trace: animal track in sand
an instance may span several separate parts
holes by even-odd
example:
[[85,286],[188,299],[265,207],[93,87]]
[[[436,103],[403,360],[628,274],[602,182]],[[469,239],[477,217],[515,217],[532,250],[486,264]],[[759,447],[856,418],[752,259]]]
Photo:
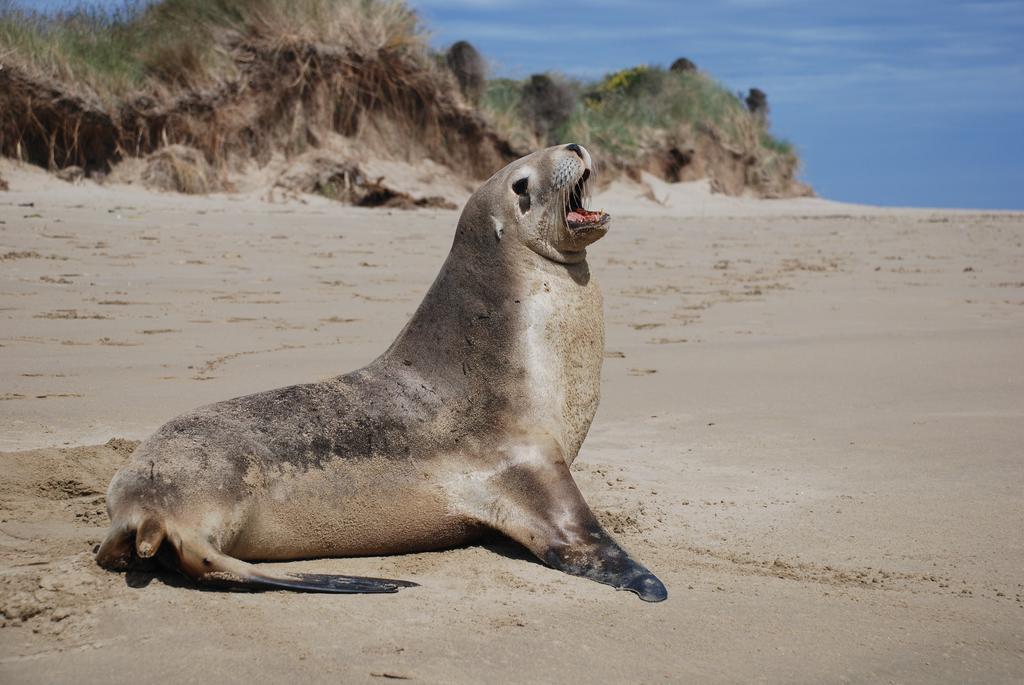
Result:
[[277,290],[273,291],[265,291],[241,290],[243,291],[224,292],[222,291],[218,294],[214,295],[211,299],[215,301],[239,302],[249,304],[278,303],[274,300],[256,300],[246,299],[254,296],[261,297],[274,296],[281,295],[281,291]]
[[360,299],[371,302],[395,302],[408,301],[410,298],[403,298],[383,297],[366,295],[359,293],[354,293],[353,296]]
[[816,261],[805,261],[795,258],[790,259],[784,259],[780,268],[781,272],[804,271],[816,272],[837,271],[839,268],[839,264],[837,259],[820,259]]
[[[957,582],[947,575],[940,573],[918,573],[888,570],[874,567],[844,568],[829,564],[789,561],[776,557],[772,559],[758,558],[750,554],[719,550],[704,547],[686,546],[685,549],[698,557],[714,559],[708,565],[745,575],[753,575],[840,587],[891,590],[917,591],[924,587],[934,592],[973,596],[975,588],[964,580]],[[997,590],[992,588],[993,597],[1000,597]],[[1001,598],[1010,599],[1004,592]]]
[[105,319],[112,319],[109,316],[95,313],[81,313],[76,309],[59,309],[57,310],[34,315],[34,318],[41,319],[96,319],[100,320]]
[[[261,350],[256,350],[242,351],[230,353],[220,356],[208,361],[201,365],[193,376],[193,380],[209,380],[216,377],[210,373],[227,362],[240,357],[258,354],[269,353],[295,349],[304,349],[306,345],[282,345],[277,347]],[[194,369],[193,365],[187,368]]]
[[0,261],[10,261],[24,259],[41,259],[67,261],[69,257],[60,256],[55,254],[43,255],[36,251],[31,250],[29,251],[10,251],[0,255]]
[[140,346],[144,343],[137,342],[119,341],[106,337],[101,338],[96,342],[100,345],[106,346],[125,347]]

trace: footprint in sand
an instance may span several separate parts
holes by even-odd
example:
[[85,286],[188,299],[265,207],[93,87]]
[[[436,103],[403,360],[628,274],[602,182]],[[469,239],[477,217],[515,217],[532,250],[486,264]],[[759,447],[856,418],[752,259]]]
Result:
[[35,315],[34,318],[41,319],[109,319],[113,317],[94,313],[81,313],[74,309],[60,309],[51,312],[47,312]]

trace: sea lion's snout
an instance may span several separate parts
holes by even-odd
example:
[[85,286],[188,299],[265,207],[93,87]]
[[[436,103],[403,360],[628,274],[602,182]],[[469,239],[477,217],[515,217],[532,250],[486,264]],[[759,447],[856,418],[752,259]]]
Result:
[[565,149],[577,155],[582,162],[582,171],[578,161],[574,164],[577,175],[574,183],[568,187],[564,203],[564,223],[574,240],[590,243],[607,233],[610,216],[602,210],[595,211],[585,208],[585,201],[589,197],[588,183],[593,177],[593,166],[592,159],[588,151],[580,145],[574,143],[565,145]]
[[572,143],[565,146],[567,150],[571,151],[578,155],[583,161],[588,170],[592,165],[592,161],[588,151],[580,145]]
[[595,177],[596,166],[589,152],[581,145],[573,143],[549,147],[517,160],[498,172],[471,197],[460,221],[463,229],[458,235],[475,236],[479,224],[473,220],[484,215],[487,234],[493,235],[494,245],[508,246],[511,237],[546,259],[565,264],[575,264],[585,261],[587,247],[605,235],[609,228],[610,216],[602,210],[592,210],[587,207],[589,189]]

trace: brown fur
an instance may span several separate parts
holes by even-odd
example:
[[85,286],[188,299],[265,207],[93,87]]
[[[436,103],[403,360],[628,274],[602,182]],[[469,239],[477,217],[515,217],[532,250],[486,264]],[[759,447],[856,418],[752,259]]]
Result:
[[[244,579],[256,569],[239,561],[395,553],[450,547],[473,539],[486,527],[504,532],[554,566],[637,592],[646,599],[664,599],[664,588],[601,530],[567,471],[578,452],[597,409],[603,346],[602,299],[585,259],[587,245],[603,235],[607,226],[575,231],[564,222],[565,188],[576,184],[590,164],[586,151],[560,146],[529,155],[498,172],[473,195],[463,211],[450,254],[417,312],[388,350],[364,369],[319,383],[292,386],[209,405],[172,420],[141,445],[111,483],[108,498],[113,530],[98,559],[103,566],[123,566],[125,535],[136,534],[138,557],[152,554],[150,546],[167,537],[184,573],[201,580]],[[528,176],[529,209],[510,186]]]

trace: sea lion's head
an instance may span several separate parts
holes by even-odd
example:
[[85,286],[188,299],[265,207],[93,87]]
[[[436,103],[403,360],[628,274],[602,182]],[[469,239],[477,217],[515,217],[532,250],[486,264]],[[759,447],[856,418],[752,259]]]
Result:
[[606,212],[586,210],[588,183],[593,177],[593,163],[589,152],[579,144],[569,144],[547,148],[517,160],[496,173],[469,199],[460,221],[460,231],[471,230],[479,236],[480,231],[490,231],[492,241],[517,241],[543,257],[561,263],[578,263],[586,259],[586,247],[607,233],[610,217]]

